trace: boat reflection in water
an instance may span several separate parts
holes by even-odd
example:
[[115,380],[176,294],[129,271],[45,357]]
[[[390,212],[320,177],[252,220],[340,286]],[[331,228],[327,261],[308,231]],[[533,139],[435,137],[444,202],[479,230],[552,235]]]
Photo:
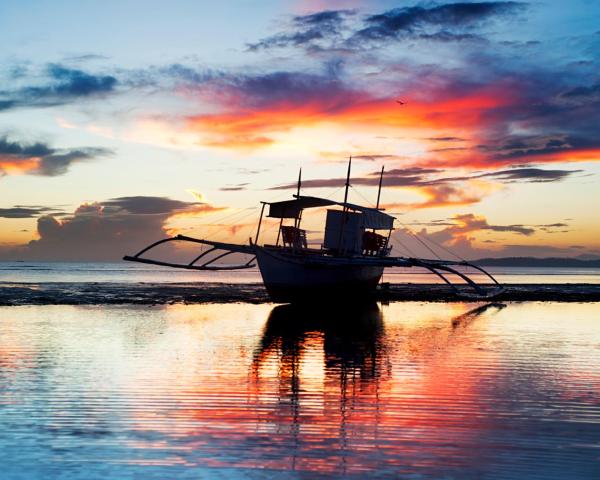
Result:
[[[252,371],[256,395],[277,394],[276,410],[269,412],[266,422],[278,421],[275,433],[289,435],[282,445],[292,450],[283,454],[280,461],[289,455],[287,468],[341,474],[376,472],[380,474],[416,473],[425,465],[435,443],[445,444],[449,432],[428,430],[444,426],[441,413],[423,411],[420,416],[405,415],[392,383],[392,365],[382,312],[376,303],[344,306],[311,308],[285,304],[273,308],[266,323],[260,343],[254,355]],[[504,308],[503,304],[485,304],[452,318],[446,328],[426,329],[425,340],[419,337],[425,332],[412,332],[407,335],[407,349],[414,357],[423,342],[436,346],[445,343],[490,308]],[[448,463],[461,463],[460,459],[452,457],[453,445],[445,445],[441,448],[450,454],[440,465],[447,471]],[[422,424],[427,417],[434,418],[434,424]],[[415,404],[422,403],[416,390]],[[414,446],[429,446],[424,452]],[[275,370],[277,385],[272,384]],[[277,450],[279,439],[271,449]],[[425,356],[432,353],[424,349]]]
[[[278,364],[278,403],[275,415],[278,419],[288,417],[292,444],[290,468],[295,471],[298,466],[312,470],[321,463],[326,470],[347,473],[347,456],[351,454],[349,444],[352,440],[353,430],[349,422],[360,401],[360,392],[369,392],[374,395],[375,403],[365,410],[364,406],[361,426],[362,434],[377,442],[379,399],[379,378],[390,374],[390,364],[385,351],[382,313],[376,303],[345,308],[329,309],[322,308],[312,309],[289,305],[276,306],[270,313],[258,348],[255,354],[252,369],[258,393],[263,391],[261,372],[264,368],[267,372],[266,390],[270,388],[268,377],[268,366]],[[323,376],[313,387],[316,392],[321,391],[326,394],[322,401],[310,402],[312,395],[307,395],[312,385],[306,386],[302,378],[302,370],[319,371],[320,363],[324,367]],[[316,445],[304,441],[305,431],[309,436],[324,435]],[[365,414],[375,416],[366,422]]]
[[381,361],[385,354],[383,316],[376,302],[370,303],[328,309],[322,307],[314,309],[289,304],[274,307],[269,316],[259,345],[254,357],[253,369],[257,374],[262,363],[269,362],[273,356],[278,357],[283,369],[287,370],[296,377],[303,353],[308,349],[315,346],[315,342],[322,344],[326,374],[339,374],[344,383],[348,377],[369,381],[378,378],[381,373]]

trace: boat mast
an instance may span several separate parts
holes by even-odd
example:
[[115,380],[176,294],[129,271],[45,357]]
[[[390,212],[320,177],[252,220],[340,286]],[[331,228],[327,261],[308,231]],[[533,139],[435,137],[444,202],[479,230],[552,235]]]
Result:
[[[258,244],[258,240],[261,228],[262,221],[264,213],[265,205],[266,207],[267,202],[261,201],[262,206],[256,233],[255,237],[254,244]],[[251,238],[250,239],[250,243],[252,243]]]
[[344,207],[344,211],[346,211],[346,205],[348,197],[348,193],[350,184],[349,181],[350,181],[351,163],[352,158],[350,155],[349,160],[347,172],[347,176],[345,186]]
[[347,205],[348,196],[350,184],[351,164],[352,157],[350,155],[348,165],[346,181],[345,186],[345,190],[343,206],[343,216],[342,223],[340,227],[340,232],[338,244],[338,249],[340,252],[343,250],[342,245],[344,233],[345,225],[347,221],[347,214],[348,210]]
[[382,166],[379,182],[377,198],[376,209],[379,209],[380,199],[381,192],[382,188],[382,183],[384,171],[384,166]]
[[[299,173],[297,187],[297,192],[296,197],[298,200],[300,196],[301,180],[301,176],[302,170],[300,166]],[[298,214],[298,218],[297,216],[294,223],[295,228],[299,228],[301,219],[302,211],[301,209]]]
[[[382,184],[384,171],[384,166],[382,166],[379,182],[376,209],[379,210],[380,201],[380,197],[382,188]],[[388,234],[383,247],[383,254],[386,255],[387,250],[390,239],[393,229],[393,225],[392,223],[392,228],[389,229]],[[373,232],[376,232],[376,229],[373,229]]]

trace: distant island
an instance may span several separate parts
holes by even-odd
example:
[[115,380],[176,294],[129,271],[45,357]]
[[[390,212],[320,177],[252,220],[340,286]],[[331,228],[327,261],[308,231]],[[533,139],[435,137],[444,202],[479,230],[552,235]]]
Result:
[[496,266],[519,267],[543,267],[566,268],[600,268],[600,259],[584,259],[574,258],[552,257],[545,258],[527,257],[506,257],[502,258],[484,258],[473,261],[474,264],[481,266]]

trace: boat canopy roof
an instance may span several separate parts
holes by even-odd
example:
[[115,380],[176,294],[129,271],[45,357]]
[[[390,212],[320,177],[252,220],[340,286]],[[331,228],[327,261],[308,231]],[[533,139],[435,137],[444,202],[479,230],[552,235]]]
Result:
[[394,217],[374,208],[366,207],[350,203],[344,203],[322,198],[309,196],[296,196],[296,199],[270,203],[268,216],[274,218],[298,218],[303,209],[337,205],[363,213],[363,227],[377,229],[389,229],[393,228]]

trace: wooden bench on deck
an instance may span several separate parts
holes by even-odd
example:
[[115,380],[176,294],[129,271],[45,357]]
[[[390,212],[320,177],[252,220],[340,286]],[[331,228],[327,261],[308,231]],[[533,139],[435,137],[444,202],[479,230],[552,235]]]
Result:
[[284,247],[288,247],[296,249],[307,249],[306,231],[302,229],[292,226],[282,226],[281,229],[282,239]]

